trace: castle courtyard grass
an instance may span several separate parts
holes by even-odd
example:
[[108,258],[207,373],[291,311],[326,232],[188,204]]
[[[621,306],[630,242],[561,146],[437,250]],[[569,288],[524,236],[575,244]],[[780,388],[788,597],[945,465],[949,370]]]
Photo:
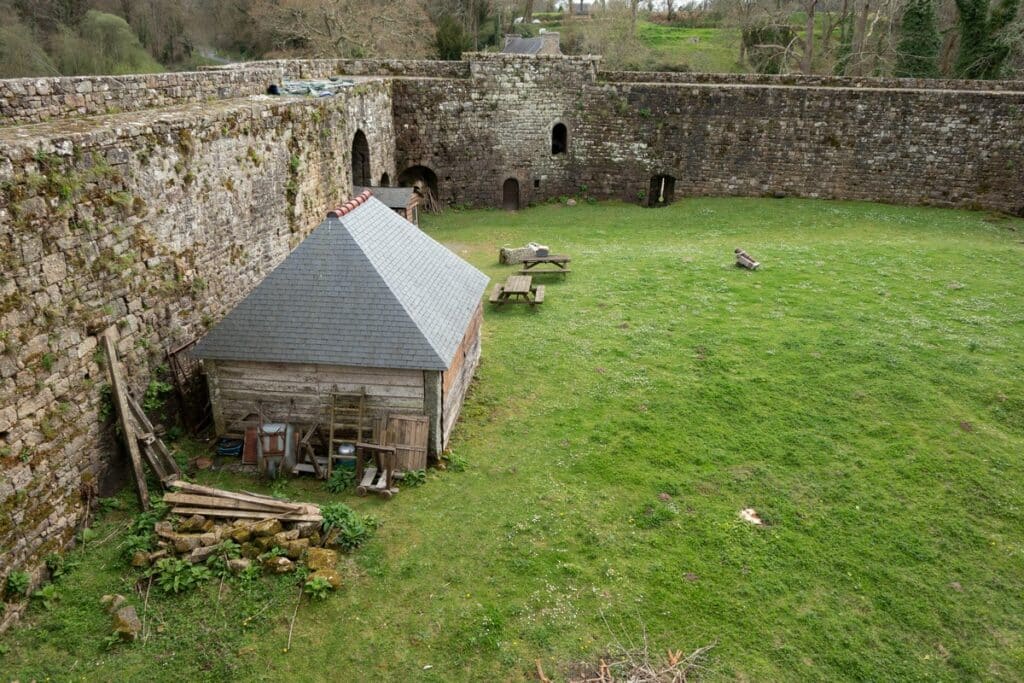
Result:
[[[693,650],[709,644],[707,680],[1021,680],[1024,667],[1024,221],[993,214],[848,202],[725,198],[683,200],[663,210],[616,204],[546,205],[518,212],[466,211],[424,216],[423,229],[500,282],[515,268],[496,264],[499,247],[537,241],[574,258],[567,280],[549,279],[543,306],[486,309],[483,361],[452,444],[451,467],[389,501],[326,493],[319,481],[291,481],[276,488],[287,496],[321,502],[341,500],[381,520],[374,539],[342,561],[345,587],[321,603],[302,600],[289,650],[285,651],[297,590],[287,582],[260,580],[255,587],[214,581],[183,597],[149,596],[147,642],[107,647],[108,619],[98,604],[103,593],[131,593],[135,580],[117,548],[129,511],[101,514],[95,539],[71,555],[79,564],[57,583],[61,599],[48,610],[37,600],[23,625],[1,638],[3,680],[536,681],[536,661],[554,681],[623,647]],[[204,483],[268,491],[248,477],[217,471],[199,475]],[[735,268],[731,253],[741,246],[764,264],[756,273]],[[754,507],[765,525],[752,526],[738,514]]]

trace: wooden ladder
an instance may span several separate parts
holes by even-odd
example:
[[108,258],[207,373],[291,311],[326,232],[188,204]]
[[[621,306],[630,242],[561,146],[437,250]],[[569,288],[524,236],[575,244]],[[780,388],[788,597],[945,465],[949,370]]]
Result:
[[333,463],[336,456],[338,445],[345,443],[354,443],[372,441],[374,431],[372,421],[366,410],[366,394],[364,387],[358,393],[332,393],[329,411],[330,427],[326,468],[326,478],[330,478],[333,471]]

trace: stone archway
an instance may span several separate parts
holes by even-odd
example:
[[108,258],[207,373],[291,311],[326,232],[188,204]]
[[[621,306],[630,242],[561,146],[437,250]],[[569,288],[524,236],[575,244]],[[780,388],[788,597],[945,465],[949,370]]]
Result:
[[650,207],[662,207],[666,206],[672,202],[674,198],[674,189],[675,177],[665,174],[660,174],[651,177],[647,206]]
[[352,172],[352,180],[353,186],[360,186],[367,187],[372,185],[372,176],[370,170],[370,152],[368,142],[366,137],[362,130],[357,130],[353,139],[351,152]]
[[436,173],[426,166],[416,165],[403,170],[397,177],[397,187],[413,187],[417,189],[422,198],[421,207],[427,211],[439,211],[441,207],[438,191],[439,191],[438,181]]
[[505,210],[512,211],[517,211],[520,207],[520,190],[518,180],[514,178],[507,178],[504,182],[502,190],[502,206]]
[[568,133],[566,125],[562,123],[557,123],[552,127],[551,144],[551,155],[563,155],[567,153],[568,147]]

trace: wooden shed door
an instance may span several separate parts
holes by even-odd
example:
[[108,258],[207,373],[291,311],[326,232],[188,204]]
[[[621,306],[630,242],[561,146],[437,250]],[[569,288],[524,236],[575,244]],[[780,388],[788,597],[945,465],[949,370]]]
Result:
[[424,470],[427,465],[427,450],[429,431],[429,421],[426,415],[389,415],[387,419],[386,438],[386,445],[396,447],[397,467],[398,471],[417,470]]
[[519,209],[520,201],[520,193],[518,180],[514,178],[508,178],[503,185],[503,209],[511,211],[515,211]]

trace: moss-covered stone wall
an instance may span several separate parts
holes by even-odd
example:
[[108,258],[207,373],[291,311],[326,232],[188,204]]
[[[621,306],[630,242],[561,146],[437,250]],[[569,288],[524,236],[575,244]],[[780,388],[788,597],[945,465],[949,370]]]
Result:
[[86,515],[86,503],[102,491],[109,474],[126,472],[102,387],[107,383],[98,336],[110,327],[119,336],[117,346],[133,389],[140,395],[165,359],[167,347],[197,337],[236,303],[322,220],[327,210],[351,195],[351,144],[357,128],[368,137],[372,175],[395,175],[391,85],[383,79],[358,84],[340,96],[323,99],[259,97],[0,129],[0,484],[0,580],[16,567],[38,571],[44,555],[66,545]]

